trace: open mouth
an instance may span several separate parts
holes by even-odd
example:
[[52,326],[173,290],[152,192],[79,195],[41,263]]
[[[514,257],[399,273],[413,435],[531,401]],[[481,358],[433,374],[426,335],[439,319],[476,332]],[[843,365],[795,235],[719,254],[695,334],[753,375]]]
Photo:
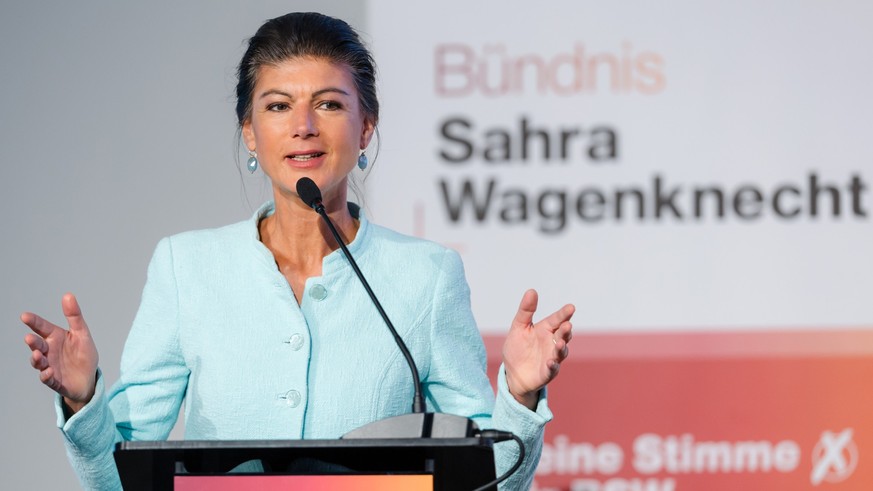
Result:
[[311,153],[303,154],[290,155],[286,157],[289,159],[302,162],[311,160],[319,157],[325,154],[323,153],[324,152],[315,152]]

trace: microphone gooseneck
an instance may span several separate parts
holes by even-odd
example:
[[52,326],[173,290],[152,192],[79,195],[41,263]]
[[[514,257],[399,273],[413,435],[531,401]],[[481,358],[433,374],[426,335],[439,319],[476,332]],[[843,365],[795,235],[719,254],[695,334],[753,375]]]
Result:
[[406,414],[383,419],[370,423],[345,434],[342,439],[407,438],[476,438],[490,447],[494,443],[510,439],[515,440],[519,448],[519,454],[513,466],[502,475],[479,487],[475,491],[489,490],[505,480],[519,469],[525,457],[525,448],[521,439],[512,433],[493,430],[479,430],[478,425],[470,418],[455,415],[438,413],[426,413],[425,402],[416,365],[406,345],[399,335],[373,292],[325,210],[320,190],[311,179],[306,177],[299,179],[296,185],[298,195],[302,201],[315,210],[324,220],[345,256],[391,333],[398,347],[406,360],[412,375],[415,390],[411,414]]
[[296,187],[297,193],[301,200],[316,211],[324,220],[364,288],[386,324],[411,370],[414,386],[414,395],[412,409],[412,413],[426,413],[425,401],[422,393],[420,379],[416,365],[406,345],[397,332],[346,246],[325,210],[320,189],[309,177],[303,177],[297,181]]

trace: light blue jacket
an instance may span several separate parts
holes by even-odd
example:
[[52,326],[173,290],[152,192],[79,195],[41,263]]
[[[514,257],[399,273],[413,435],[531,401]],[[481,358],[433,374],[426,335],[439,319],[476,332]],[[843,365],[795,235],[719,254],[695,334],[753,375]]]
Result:
[[[323,259],[323,276],[308,278],[300,306],[269,250],[259,240],[257,222],[274,211],[268,202],[249,220],[217,229],[189,232],[161,240],[150,263],[142,301],[123,352],[120,379],[106,396],[100,375],[96,395],[88,405],[66,421],[57,399],[58,419],[71,461],[85,489],[121,489],[112,454],[115,443],[122,440],[162,440],[168,438],[184,398],[185,439],[333,439],[370,422],[410,411],[413,389],[409,371],[387,328],[339,249]],[[454,251],[424,240],[405,236],[372,224],[361,215],[359,231],[349,248],[418,365],[429,410],[472,417],[480,427],[512,431],[524,440],[528,454],[521,469],[503,485],[504,489],[528,489],[539,459],[545,423],[552,418],[543,395],[535,413],[516,402],[509,394],[501,367],[496,400],[486,376],[484,347],[471,312],[469,292],[460,258]],[[498,476],[512,465],[517,455],[514,442],[494,445]]]

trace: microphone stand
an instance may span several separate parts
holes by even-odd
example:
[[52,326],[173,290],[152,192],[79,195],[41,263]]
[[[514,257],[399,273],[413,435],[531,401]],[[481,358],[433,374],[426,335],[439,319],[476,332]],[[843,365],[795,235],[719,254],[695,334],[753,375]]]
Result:
[[297,183],[298,196],[324,219],[334,238],[389,329],[412,372],[415,393],[412,408],[412,413],[379,420],[352,431],[343,436],[344,439],[373,438],[465,438],[474,436],[479,430],[475,422],[465,417],[441,413],[427,413],[425,400],[422,393],[420,379],[416,365],[406,345],[394,327],[325,210],[319,189],[311,179],[303,177]]
[[525,455],[525,449],[522,440],[512,433],[495,430],[480,430],[477,424],[470,418],[450,414],[425,412],[425,404],[417,368],[408,349],[391,322],[325,210],[319,188],[309,177],[299,179],[296,186],[299,197],[322,217],[390,331],[409,366],[413,377],[415,392],[412,409],[413,413],[381,419],[351,431],[340,437],[344,439],[423,438],[477,438],[491,441],[491,444],[512,439],[518,444],[519,454],[513,466],[501,476],[479,487],[475,491],[489,490],[510,476],[520,467]]
[[318,200],[317,203],[313,208],[324,220],[344,254],[387,326],[411,370],[415,389],[412,408],[412,413],[426,413],[426,404],[420,389],[420,379],[418,371],[414,361],[405,343],[399,335],[359,268],[356,262],[326,212],[321,200]]

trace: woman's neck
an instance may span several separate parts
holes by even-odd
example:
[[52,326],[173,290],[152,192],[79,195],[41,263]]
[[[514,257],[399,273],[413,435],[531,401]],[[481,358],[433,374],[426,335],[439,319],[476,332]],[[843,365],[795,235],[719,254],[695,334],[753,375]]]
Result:
[[[273,254],[279,269],[293,285],[292,277],[305,282],[306,277],[320,276],[323,258],[339,247],[324,220],[313,210],[296,197],[275,196],[275,210],[273,214],[260,221],[259,228],[261,240]],[[344,195],[326,199],[323,206],[346,244],[355,238],[360,223],[350,214]]]

